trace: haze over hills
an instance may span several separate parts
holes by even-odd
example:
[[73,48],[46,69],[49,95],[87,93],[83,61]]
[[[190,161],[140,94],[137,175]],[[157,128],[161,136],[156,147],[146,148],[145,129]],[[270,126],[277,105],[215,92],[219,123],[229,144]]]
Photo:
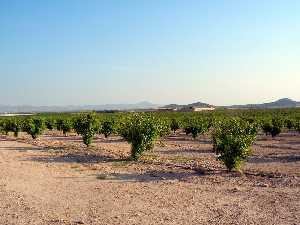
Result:
[[193,107],[205,108],[216,107],[214,106],[206,103],[200,102],[197,102],[189,104],[185,105],[173,104],[166,105],[160,108],[168,108],[173,109]]
[[267,103],[257,104],[234,105],[230,106],[215,106],[210,104],[199,102],[194,103],[185,105],[171,104],[161,107],[164,108],[171,108],[169,109],[192,107],[207,108],[214,107],[218,108],[220,107],[224,108],[239,109],[245,109],[250,108],[248,109],[255,108],[262,109],[267,108],[265,109],[272,108],[289,108],[300,107],[300,102],[295,101],[288,98],[283,98],[276,101]]
[[256,108],[260,109],[283,108],[289,108],[300,107],[300,102],[298,102],[288,98],[283,98],[276,101],[268,103],[256,104],[237,105],[235,105],[227,107],[225,108]]
[[99,111],[104,110],[120,110],[141,109],[152,108],[156,108],[160,105],[153,104],[147,101],[143,101],[135,104],[115,104],[93,105],[86,105],[78,106],[74,105],[64,106],[34,106],[28,105],[18,106],[0,105],[0,113],[17,113],[26,112],[30,113],[37,112],[72,112],[76,111],[93,110]]
[[257,104],[236,105],[228,106],[215,106],[210,104],[199,102],[184,105],[180,104],[171,104],[163,106],[146,101],[144,101],[134,104],[114,104],[94,105],[90,105],[76,106],[72,105],[68,106],[29,106],[31,105],[18,106],[0,105],[0,113],[19,113],[24,112],[22,113],[47,112],[69,112],[91,110],[101,111],[104,110],[118,110],[151,109],[162,108],[177,109],[189,107],[208,108],[214,107],[218,108],[220,107],[234,109],[248,109],[246,108],[252,109],[257,108],[257,109],[280,108],[289,108],[300,107],[300,102],[295,101],[288,98],[283,98],[276,101],[267,103]]

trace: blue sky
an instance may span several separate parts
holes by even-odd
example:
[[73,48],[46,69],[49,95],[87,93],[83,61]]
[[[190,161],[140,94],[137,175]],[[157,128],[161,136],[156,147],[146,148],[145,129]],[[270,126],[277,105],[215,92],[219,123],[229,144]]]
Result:
[[227,0],[88,0],[50,0],[46,1],[32,0],[0,0],[0,76],[1,80],[0,93],[0,104],[65,105],[73,105],[115,103],[132,103],[146,100],[156,103],[189,103],[195,101],[201,101],[219,105],[264,102],[283,97],[289,97],[300,101],[300,0],[253,0],[249,1]]

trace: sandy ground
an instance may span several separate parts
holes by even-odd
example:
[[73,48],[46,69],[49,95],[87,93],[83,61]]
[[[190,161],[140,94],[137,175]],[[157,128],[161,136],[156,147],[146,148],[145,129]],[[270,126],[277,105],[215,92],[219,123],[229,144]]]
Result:
[[98,136],[91,148],[86,149],[81,142],[80,137],[72,135],[65,137],[59,133],[48,132],[36,141],[32,141],[28,136],[24,135],[17,139],[10,137],[1,136],[0,141],[0,224],[7,225],[30,224],[135,224],[260,224],[300,224],[300,134],[285,133],[274,139],[260,135],[253,147],[253,154],[243,167],[244,175],[233,173],[227,173],[222,164],[214,159],[210,137],[204,137],[194,140],[182,134],[173,135],[157,143],[154,152],[149,153],[139,162],[135,163],[126,160],[131,147],[119,137],[111,137],[107,139]]

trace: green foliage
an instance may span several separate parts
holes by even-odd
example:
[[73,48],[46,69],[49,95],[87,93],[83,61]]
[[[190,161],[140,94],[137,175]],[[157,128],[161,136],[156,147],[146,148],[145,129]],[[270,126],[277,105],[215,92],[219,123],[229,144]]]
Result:
[[4,119],[2,122],[2,129],[5,135],[8,135],[11,130],[12,130],[11,125],[11,121],[8,119]]
[[14,118],[6,119],[1,120],[0,127],[0,128],[1,133],[5,133],[7,136],[9,132],[13,132],[15,137],[18,137],[20,130],[21,132],[22,124],[22,120],[18,119],[20,118],[12,117]]
[[295,128],[300,134],[300,121],[297,121],[295,124]]
[[255,141],[257,131],[255,126],[246,121],[238,119],[232,119],[226,120],[220,122],[215,128],[213,135],[213,140],[214,150],[217,155],[219,160],[223,162],[229,171],[233,169],[239,170],[242,162],[250,155],[251,151],[250,146]]
[[82,136],[84,144],[89,147],[92,142],[94,135],[99,132],[99,122],[96,117],[96,113],[89,113],[87,114],[82,114],[74,120],[74,128],[77,133],[78,134]]
[[285,118],[284,124],[285,122],[285,127],[290,130],[296,127],[296,120],[292,118],[287,118],[286,120]]
[[165,120],[157,118],[156,120],[155,120],[159,135],[159,137],[164,137],[170,135],[171,131],[170,124]]
[[4,132],[4,120],[2,119],[0,119],[0,134],[3,134]]
[[159,128],[155,118],[153,116],[145,114],[134,114],[124,119],[120,125],[119,133],[127,142],[131,144],[132,148],[131,149],[131,156],[133,160],[138,160],[141,155],[144,151],[153,149],[155,141],[159,135]]
[[16,118],[14,118],[9,121],[10,125],[10,131],[13,132],[15,137],[18,137],[20,130],[21,132],[22,126],[22,121]]
[[262,128],[266,135],[270,134],[273,138],[274,137],[280,134],[282,131],[284,124],[282,119],[278,117],[275,117],[271,119],[273,120],[266,119],[262,124]]
[[174,133],[174,135],[179,128],[180,130],[180,125],[178,120],[176,118],[172,118],[170,123],[170,127],[171,129]]
[[209,127],[210,124],[208,120],[203,118],[188,118],[185,122],[185,124],[184,129],[187,135],[192,134],[192,136],[195,140],[199,134],[203,134],[208,131]]
[[29,118],[24,122],[23,126],[23,130],[29,134],[30,135],[31,135],[33,139],[35,139],[40,135],[41,135],[43,131],[44,131],[46,127],[43,119],[41,118]]
[[102,122],[102,126],[101,130],[100,130],[103,135],[104,133],[105,138],[107,138],[113,133],[116,131],[116,124],[114,120],[104,120],[106,121]]
[[57,130],[62,131],[63,131],[63,134],[66,135],[67,135],[68,132],[72,132],[71,131],[73,127],[73,123],[71,119],[67,118],[61,118],[63,119],[58,119],[56,123],[57,129]]
[[63,119],[62,118],[58,118],[56,121],[56,127],[58,131],[62,131],[63,127]]
[[51,118],[47,118],[45,121],[46,128],[49,130],[52,130],[56,128],[56,120],[55,119],[50,117]]

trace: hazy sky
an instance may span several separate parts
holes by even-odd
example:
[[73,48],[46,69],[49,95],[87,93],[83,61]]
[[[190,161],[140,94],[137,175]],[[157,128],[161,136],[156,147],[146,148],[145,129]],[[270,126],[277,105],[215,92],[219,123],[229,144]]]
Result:
[[156,103],[189,103],[197,100],[218,105],[264,102],[283,97],[289,97],[300,101],[300,0],[293,0],[193,0],[89,0],[35,0],[0,0],[0,104],[67,105],[118,103],[131,103],[146,100]]

